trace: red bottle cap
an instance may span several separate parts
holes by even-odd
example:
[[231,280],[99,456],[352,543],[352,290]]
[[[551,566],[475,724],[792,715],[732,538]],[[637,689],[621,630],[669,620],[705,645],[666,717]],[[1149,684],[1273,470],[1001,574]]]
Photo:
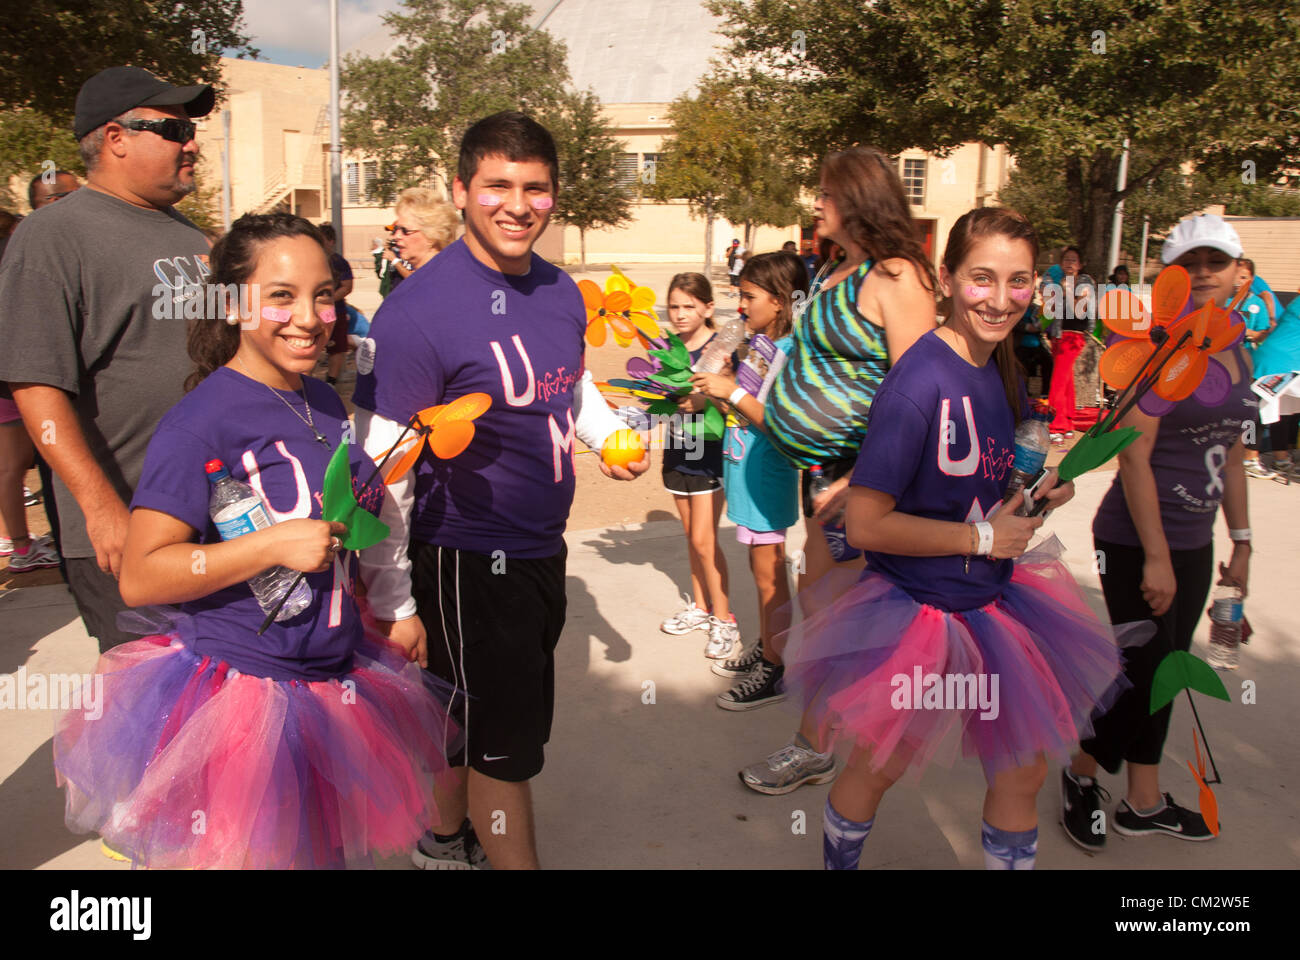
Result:
[[218,459],[212,459],[205,464],[205,472],[208,474],[213,474],[224,470],[224,464]]

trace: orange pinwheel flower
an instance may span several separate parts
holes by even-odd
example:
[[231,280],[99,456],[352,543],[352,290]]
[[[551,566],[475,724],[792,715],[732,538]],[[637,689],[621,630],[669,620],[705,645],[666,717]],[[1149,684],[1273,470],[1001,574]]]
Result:
[[[1160,272],[1152,291],[1152,313],[1148,313],[1137,296],[1126,290],[1109,290],[1102,299],[1098,313],[1108,329],[1124,337],[1105,349],[1098,369],[1103,380],[1114,389],[1122,391],[1145,364],[1146,371],[1161,369],[1150,391],[1167,403],[1181,401],[1196,392],[1212,368],[1211,355],[1231,346],[1244,332],[1244,324],[1232,310],[1243,298],[1241,294],[1227,310],[1207,302],[1204,307],[1184,313],[1190,302],[1191,280],[1185,268],[1173,264]],[[1216,368],[1214,380],[1216,394],[1223,381]]]
[[464,451],[475,435],[474,420],[491,406],[491,397],[485,393],[471,393],[447,404],[434,406],[417,412],[411,419],[412,434],[376,458],[378,463],[399,448],[406,448],[384,478],[384,484],[392,484],[406,474],[418,460],[426,444],[437,458],[451,459]]
[[647,339],[660,336],[659,326],[651,310],[655,301],[655,294],[650,288],[636,285],[616,268],[616,273],[607,278],[604,291],[594,282],[588,279],[581,280],[578,285],[586,308],[587,329],[586,337],[589,344],[599,347],[606,342],[606,323],[613,332],[615,342],[621,347],[626,347],[634,340],[640,340],[648,346]]

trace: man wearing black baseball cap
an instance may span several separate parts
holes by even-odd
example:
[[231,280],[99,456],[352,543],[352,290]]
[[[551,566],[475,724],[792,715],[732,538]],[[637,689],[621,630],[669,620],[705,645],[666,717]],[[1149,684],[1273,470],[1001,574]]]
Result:
[[194,169],[198,154],[193,118],[206,115],[215,104],[209,85],[174,86],[137,67],[112,67],[85,81],[76,100],[74,130],[87,171],[87,185],[25,220],[13,237],[0,268],[0,340],[8,348],[0,357],[0,380],[8,383],[30,434],[55,473],[54,487],[68,581],[90,635],[98,639],[101,652],[132,637],[117,630],[117,614],[125,609],[117,585],[132,493],[141,473],[146,445],[162,415],[179,400],[189,368],[186,324],[177,305],[208,275],[208,240],[172,206],[194,189]]

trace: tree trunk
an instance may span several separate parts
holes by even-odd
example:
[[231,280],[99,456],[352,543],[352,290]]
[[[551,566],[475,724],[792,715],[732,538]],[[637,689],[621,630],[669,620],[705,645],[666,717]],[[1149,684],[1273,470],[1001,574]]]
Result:
[[744,226],[744,245],[748,254],[752,254],[753,250],[753,241],[754,225],[752,221],[746,220]]
[[711,278],[711,266],[713,243],[714,219],[713,206],[711,202],[705,202],[704,209],[706,223],[705,238],[705,247],[703,273],[706,278]]
[[1106,149],[1098,149],[1088,160],[1086,175],[1082,158],[1073,155],[1066,160],[1065,166],[1069,224],[1073,240],[1082,252],[1083,272],[1102,282],[1105,278],[1111,222],[1118,199],[1116,180],[1118,169],[1118,155]]
[[579,227],[580,241],[581,272],[586,272],[587,268],[585,241],[585,228]]

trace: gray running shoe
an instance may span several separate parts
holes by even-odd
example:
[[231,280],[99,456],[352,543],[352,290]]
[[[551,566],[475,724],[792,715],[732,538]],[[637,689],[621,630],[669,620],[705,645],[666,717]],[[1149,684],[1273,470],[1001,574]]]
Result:
[[750,650],[736,658],[720,661],[715,661],[711,666],[711,671],[714,675],[730,679],[744,677],[751,673],[762,659],[762,642],[761,637]]
[[708,626],[710,619],[708,612],[697,607],[689,595],[684,595],[687,605],[683,610],[663,621],[660,628],[663,632],[673,635],[683,635]]
[[716,660],[725,660],[738,656],[742,648],[742,642],[739,628],[734,619],[723,621],[715,616],[710,616],[708,621],[709,629],[709,636],[704,653],[705,657]]
[[745,768],[738,774],[743,784],[756,791],[768,795],[785,795],[806,783],[817,784],[833,781],[838,771],[833,753],[821,754],[793,740],[765,760]]
[[16,573],[42,568],[59,567],[61,558],[51,543],[45,536],[30,540],[28,546],[21,551],[16,548],[12,549],[9,562],[10,571]]
[[491,866],[481,846],[471,823],[467,818],[456,835],[445,841],[439,840],[431,830],[424,832],[412,854],[412,862],[417,868],[439,870],[491,870]]

